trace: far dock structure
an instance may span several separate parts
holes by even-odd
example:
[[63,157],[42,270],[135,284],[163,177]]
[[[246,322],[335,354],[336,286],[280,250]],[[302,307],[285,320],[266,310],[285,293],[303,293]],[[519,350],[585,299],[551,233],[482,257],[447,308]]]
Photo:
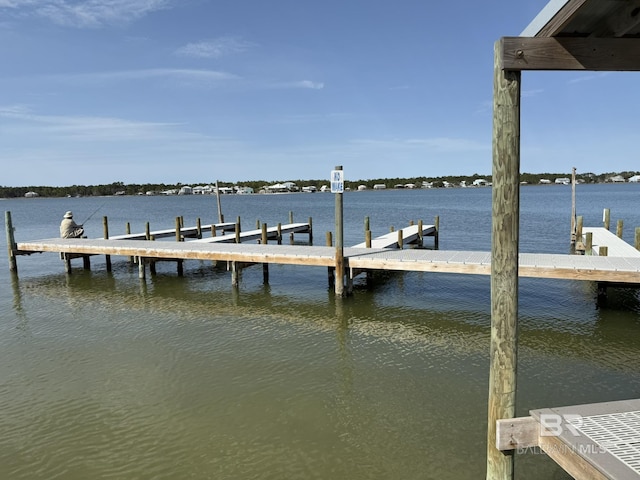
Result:
[[[550,0],[519,37],[503,37],[496,41],[494,51],[493,135],[492,174],[491,331],[486,479],[495,480],[512,480],[515,476],[513,451],[503,452],[496,445],[497,423],[515,417],[517,384],[516,380],[518,341],[518,278],[520,274],[519,235],[520,212],[519,201],[520,169],[520,131],[521,79],[523,71],[616,71],[621,72],[640,71],[640,18],[637,14],[640,6],[637,2],[621,2],[617,0]],[[573,474],[577,479],[598,478],[623,478],[609,475],[594,476],[584,471],[577,471]],[[620,263],[636,263],[636,258],[614,257]],[[574,256],[601,261],[613,257],[594,256]],[[554,457],[555,462],[566,468],[562,458]],[[578,276],[587,275],[589,271],[581,271]]]

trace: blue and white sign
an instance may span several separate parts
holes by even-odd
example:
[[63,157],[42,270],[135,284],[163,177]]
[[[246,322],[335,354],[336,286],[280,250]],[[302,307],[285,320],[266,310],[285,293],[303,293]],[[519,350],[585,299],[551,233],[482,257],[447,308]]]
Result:
[[344,174],[343,170],[331,170],[331,193],[344,193]]

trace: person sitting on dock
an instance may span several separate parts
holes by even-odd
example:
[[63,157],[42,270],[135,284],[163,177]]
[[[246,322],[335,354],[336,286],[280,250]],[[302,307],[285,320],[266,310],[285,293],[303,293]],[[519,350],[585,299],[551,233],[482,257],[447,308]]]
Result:
[[67,211],[64,215],[63,219],[60,225],[60,234],[61,238],[79,238],[83,236],[84,232],[83,225],[77,225],[73,219],[73,214],[71,211]]

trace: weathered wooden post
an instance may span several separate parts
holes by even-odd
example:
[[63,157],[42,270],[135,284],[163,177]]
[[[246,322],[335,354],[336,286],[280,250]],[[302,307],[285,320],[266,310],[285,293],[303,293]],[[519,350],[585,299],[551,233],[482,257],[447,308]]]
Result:
[[423,231],[423,222],[424,221],[420,220],[418,222],[418,245],[419,247],[423,247],[424,242]]
[[[183,221],[181,217],[176,217],[175,222],[176,231],[175,232],[177,242],[181,242],[184,240],[181,233],[181,228],[183,224]],[[178,276],[183,276],[183,260],[178,258],[176,262],[177,266],[177,272]]]
[[584,250],[586,255],[592,255],[593,243],[593,232],[587,232],[585,236],[585,243]]
[[309,228],[308,233],[309,231],[309,245],[312,246],[313,244],[313,226],[312,217],[309,217],[308,220]]
[[[268,242],[267,224],[262,222],[261,229],[261,244],[265,246]],[[269,263],[262,263],[263,271],[263,283],[268,284],[269,282]]]
[[336,232],[335,253],[335,282],[334,286],[336,296],[345,296],[344,281],[345,267],[344,256],[343,233],[343,170],[342,166],[336,166],[332,174],[332,191],[335,195],[335,228]]
[[616,234],[618,238],[622,238],[623,236],[623,219],[622,221],[621,219],[617,221],[617,225]]
[[[333,267],[329,267],[327,268],[328,272],[328,283],[330,288],[334,286],[334,274],[335,268]],[[326,235],[326,246],[328,247],[332,247],[333,245],[332,232],[327,230]]]
[[219,223],[223,223],[224,221],[224,217],[222,213],[221,205],[219,188],[218,186],[218,182],[216,179],[215,186],[216,193],[217,205]]
[[240,216],[238,216],[237,219],[235,226],[235,243],[240,243],[241,222]]
[[282,244],[282,224],[279,222],[277,225],[277,244],[280,245]]
[[17,272],[17,264],[15,252],[17,250],[14,235],[14,229],[12,225],[11,213],[9,211],[5,211],[5,223],[6,237],[8,253],[9,264],[9,268],[11,272]]
[[577,238],[576,229],[576,173],[576,169],[574,166],[572,169],[572,178],[571,182],[572,190],[572,197],[571,220],[571,224],[570,243],[573,247],[576,243]]
[[439,216],[436,216],[434,220],[435,231],[434,236],[434,247],[435,249],[439,249],[439,226],[440,220]]
[[[290,245],[293,245],[294,243],[294,234],[292,231],[289,236],[290,240]],[[289,211],[289,224],[293,224],[293,212],[291,211]]]
[[[108,221],[108,220],[107,216],[103,216],[103,237],[105,240],[109,238]],[[112,271],[112,267],[110,255],[105,255],[106,268],[108,272]]]
[[512,479],[514,474],[514,452],[503,453],[496,447],[496,420],[514,418],[516,401],[517,345],[518,325],[518,263],[519,241],[519,178],[520,156],[520,104],[521,72],[502,69],[502,44],[500,40],[495,43],[494,72],[492,202],[491,292],[491,339],[488,410],[487,479],[498,480]]
[[196,224],[197,238],[200,239],[202,238],[202,230],[201,221],[200,217],[197,217],[196,222]]
[[403,249],[404,247],[403,234],[403,230],[401,229],[399,229],[397,233],[397,244],[399,249]]
[[599,246],[598,253],[599,256],[608,256],[608,246],[604,245],[603,246]]
[[636,249],[639,250],[640,250],[640,227],[636,227],[635,232],[634,244]]
[[603,211],[603,225],[608,231],[610,228],[610,210],[609,208],[605,208]]
[[371,248],[372,244],[372,234],[370,230],[367,230],[365,233],[365,248]]
[[[131,234],[131,229],[130,222],[126,222],[125,228],[125,232],[127,235]],[[129,256],[129,260],[128,260],[130,264],[134,263],[134,258],[133,256]]]

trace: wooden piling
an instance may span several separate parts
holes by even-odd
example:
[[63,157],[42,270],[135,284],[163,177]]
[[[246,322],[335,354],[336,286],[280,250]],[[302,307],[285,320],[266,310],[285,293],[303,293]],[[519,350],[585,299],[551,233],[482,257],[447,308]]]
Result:
[[599,246],[598,253],[599,256],[608,256],[608,246],[602,245],[603,246]]
[[423,247],[424,243],[423,226],[423,222],[424,221],[420,220],[418,222],[418,245],[419,247]]
[[587,232],[585,236],[585,240],[584,251],[586,255],[592,255],[593,251],[593,233],[591,232]]
[[397,235],[398,239],[397,242],[399,250],[404,248],[403,236],[403,232],[402,229],[399,229]]
[[[176,241],[179,242],[185,241],[181,233],[181,229],[183,225],[183,221],[182,217],[176,217]],[[183,276],[183,260],[181,259],[176,260],[177,266],[177,272],[178,276]]]
[[[103,237],[104,239],[108,239],[109,237],[108,220],[107,216],[103,216]],[[112,269],[111,259],[110,255],[105,255],[106,269],[109,273]]]
[[[261,230],[262,228],[261,235],[261,244],[265,245],[268,243],[267,224],[262,222]],[[263,283],[268,285],[269,281],[269,263],[262,263],[263,275]]]
[[[335,294],[340,297],[345,295],[344,284],[344,274],[345,264],[344,260],[343,229],[343,193],[335,193],[335,228],[336,232],[335,265]],[[342,166],[336,166],[334,170],[342,170]]]
[[370,230],[366,230],[368,231],[365,231],[365,247],[367,248],[371,248],[372,244],[372,234]]
[[308,236],[309,234],[309,245],[312,246],[313,244],[313,226],[312,217],[309,217],[308,219],[309,231]]
[[[294,234],[295,233],[291,232],[289,237],[290,241],[290,245],[293,245],[294,243]],[[289,224],[292,224],[293,222],[293,212],[291,211],[289,211]]]
[[623,220],[618,220],[617,223],[616,234],[618,238],[622,238],[623,236]]
[[636,227],[635,232],[635,234],[634,245],[637,250],[640,250],[640,227]]
[[145,264],[146,262],[144,257],[138,257],[138,265],[139,279],[145,279],[146,277],[146,273]]
[[221,207],[220,194],[218,185],[218,181],[216,179],[215,186],[217,205],[217,207],[219,223],[223,223],[224,222],[224,218]]
[[439,249],[439,230],[440,217],[436,216],[434,220],[435,231],[434,234],[434,247],[435,249]]
[[238,215],[237,220],[235,226],[235,243],[240,243],[240,236],[241,228],[240,230],[241,221],[239,216]]
[[605,208],[603,211],[603,225],[605,229],[609,230],[610,228],[610,210],[609,208]]
[[282,224],[279,222],[277,225],[277,243],[278,245],[282,245]]
[[202,238],[202,230],[201,221],[200,217],[197,217],[196,222],[196,224],[197,238],[200,239]]
[[[332,288],[334,285],[334,274],[335,268],[333,267],[329,267],[327,268],[328,272],[328,280],[329,288]],[[325,245],[329,247],[333,246],[332,232],[327,230],[326,235],[326,241]]]
[[572,178],[571,182],[572,190],[572,199],[571,222],[571,233],[570,242],[573,247],[575,245],[578,238],[577,234],[576,225],[576,169],[574,166],[572,169]]
[[503,53],[501,41],[496,41],[494,52],[494,78],[492,178],[493,182],[492,195],[491,298],[491,337],[488,412],[487,456],[486,478],[493,480],[514,479],[514,454],[500,451],[496,445],[496,420],[515,417],[516,391],[518,317],[518,274],[519,228],[520,108],[521,72],[503,69],[501,63]]
[[15,252],[17,248],[14,236],[14,228],[12,224],[11,214],[10,211],[5,211],[5,226],[7,246],[8,252],[9,268],[11,272],[17,272],[17,264]]
[[[131,229],[130,222],[126,222],[125,228],[125,232],[127,235],[131,234]],[[130,264],[133,264],[134,262],[134,258],[133,256],[129,256],[128,260]]]

